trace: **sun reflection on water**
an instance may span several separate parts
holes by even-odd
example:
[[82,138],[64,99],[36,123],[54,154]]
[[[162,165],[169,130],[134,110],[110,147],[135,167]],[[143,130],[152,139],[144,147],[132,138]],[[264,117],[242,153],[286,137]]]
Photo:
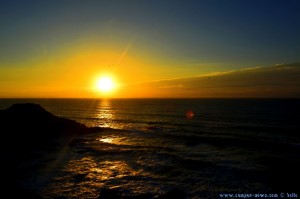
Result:
[[112,138],[100,138],[99,141],[106,143],[112,143],[114,139]]
[[119,136],[115,135],[111,135],[109,136],[102,136],[99,138],[97,140],[103,143],[111,144],[120,145],[127,145],[129,144],[126,138],[126,137]]
[[82,157],[84,158],[70,160],[61,171],[65,174],[62,178],[62,174],[57,176],[61,176],[53,179],[53,181],[44,192],[43,196],[52,196],[63,197],[86,198],[93,198],[97,196],[101,187],[107,186],[112,187],[116,186],[115,181],[117,178],[120,182],[128,176],[133,176],[140,175],[140,171],[135,170],[131,167],[124,161],[120,160],[113,161],[107,160],[96,160],[91,157]]
[[110,100],[106,99],[102,99],[104,100],[99,101],[99,103],[96,110],[95,117],[95,118],[99,119],[99,126],[104,127],[112,127],[112,121],[114,118],[114,113],[112,109],[112,106]]

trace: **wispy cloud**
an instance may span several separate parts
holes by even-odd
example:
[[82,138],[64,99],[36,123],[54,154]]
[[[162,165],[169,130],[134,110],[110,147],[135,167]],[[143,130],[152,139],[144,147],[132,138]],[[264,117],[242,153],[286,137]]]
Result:
[[300,76],[300,62],[290,64],[283,64],[267,67],[257,67],[225,72],[220,72],[204,75],[186,78],[181,78],[162,80],[152,82],[144,83],[151,91],[154,96],[153,92],[159,95],[174,97],[300,97],[300,86],[299,82]]

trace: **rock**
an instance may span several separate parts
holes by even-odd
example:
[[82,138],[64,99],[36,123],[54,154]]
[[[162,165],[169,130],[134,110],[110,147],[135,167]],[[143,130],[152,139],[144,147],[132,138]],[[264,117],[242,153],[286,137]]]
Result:
[[[99,132],[102,128],[94,128],[90,129],[83,124],[77,122],[72,120],[59,117],[52,114],[37,104],[28,103],[26,104],[15,104],[4,110],[0,110],[0,130],[1,134],[0,147],[0,155],[1,159],[0,170],[2,171],[1,178],[4,184],[0,190],[12,198],[28,198],[42,198],[35,193],[30,192],[32,185],[28,184],[20,183],[29,176],[34,178],[45,162],[42,161],[35,155],[44,153],[45,157],[51,154],[59,154],[60,150],[64,150],[75,139],[76,141],[76,136],[94,132]],[[75,181],[84,180],[85,175],[79,175],[74,178]]]
[[4,110],[0,110],[0,125],[2,141],[2,146],[7,147],[12,143],[14,143],[23,148],[28,148],[38,146],[44,146],[50,141],[54,138],[65,136],[72,136],[81,135],[86,133],[99,132],[102,128],[89,128],[82,124],[72,120],[56,116],[47,111],[38,104],[26,103],[28,104],[14,104],[9,108]]

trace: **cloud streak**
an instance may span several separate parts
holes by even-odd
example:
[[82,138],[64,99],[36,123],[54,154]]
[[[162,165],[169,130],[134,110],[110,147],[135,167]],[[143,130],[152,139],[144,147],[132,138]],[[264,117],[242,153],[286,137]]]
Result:
[[144,83],[141,87],[147,88],[152,95],[147,97],[174,97],[183,98],[181,97],[194,98],[262,98],[300,98],[300,62],[297,63],[276,65],[268,67],[264,67],[248,68],[234,71],[215,73],[187,78],[164,80],[153,82]]

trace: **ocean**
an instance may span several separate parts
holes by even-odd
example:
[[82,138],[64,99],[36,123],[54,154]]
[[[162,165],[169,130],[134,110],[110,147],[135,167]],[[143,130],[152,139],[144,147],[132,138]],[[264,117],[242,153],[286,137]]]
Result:
[[71,119],[92,127],[105,127],[103,132],[87,135],[77,138],[77,144],[71,147],[66,147],[58,157],[49,157],[49,163],[46,169],[22,183],[31,185],[31,190],[46,198],[100,198],[106,194],[126,198],[159,198],[163,196],[172,198],[172,194],[180,198],[223,198],[227,194],[233,194],[236,198],[241,194],[253,194],[253,199],[256,194],[264,194],[268,197],[277,194],[300,193],[299,183],[293,183],[290,178],[300,179],[300,99],[295,99],[0,99],[0,109],[4,109],[15,103],[37,103],[55,115]]

